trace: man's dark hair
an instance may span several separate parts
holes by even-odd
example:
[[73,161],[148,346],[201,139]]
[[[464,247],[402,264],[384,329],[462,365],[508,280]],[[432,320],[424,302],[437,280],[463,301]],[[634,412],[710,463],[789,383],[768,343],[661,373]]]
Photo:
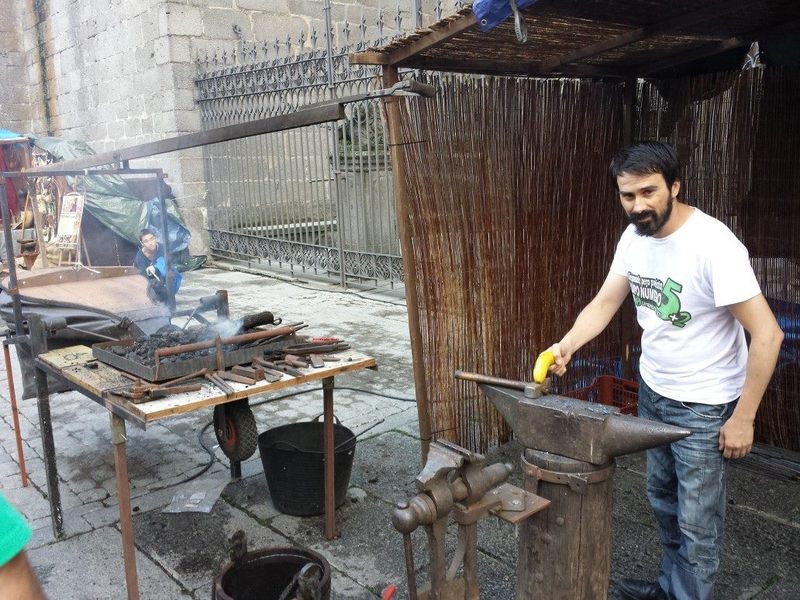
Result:
[[662,174],[669,189],[676,180],[680,180],[680,165],[675,148],[671,145],[656,141],[644,141],[624,148],[615,156],[610,165],[610,169],[616,184],[616,178],[624,173],[640,176],[655,174]]
[[154,232],[150,229],[149,228],[145,228],[140,231],[139,238],[140,242],[144,236],[148,235],[152,235],[156,237]]

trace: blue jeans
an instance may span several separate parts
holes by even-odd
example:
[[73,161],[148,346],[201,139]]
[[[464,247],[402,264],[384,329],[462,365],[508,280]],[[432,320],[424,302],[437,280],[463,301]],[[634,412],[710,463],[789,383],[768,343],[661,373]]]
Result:
[[720,427],[730,416],[736,403],[709,405],[682,402],[661,396],[640,380],[638,412],[641,417],[681,427],[692,431],[691,435],[672,444],[647,450],[647,495],[659,526],[663,552],[658,582],[670,599],[685,600],[705,600],[713,597],[714,580],[719,567],[719,558],[723,535],[726,504],[726,483],[727,461],[718,448]]

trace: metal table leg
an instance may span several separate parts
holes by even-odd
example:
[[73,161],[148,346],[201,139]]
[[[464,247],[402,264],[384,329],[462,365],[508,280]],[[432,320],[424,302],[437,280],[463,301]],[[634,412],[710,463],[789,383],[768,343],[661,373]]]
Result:
[[[37,405],[47,484],[49,505],[50,504],[53,533],[56,539],[62,538],[64,534],[63,527],[63,516],[60,496],[49,400],[49,392],[46,372],[37,366],[34,370],[35,381],[37,393]],[[38,316],[30,315],[28,320],[31,354],[35,357],[46,350],[46,331],[43,323]]]
[[323,378],[324,426],[324,484],[325,514],[324,537],[329,540],[335,539],[337,535],[335,520],[335,500],[334,483],[335,479],[334,466],[334,420],[333,399],[334,377]]
[[11,407],[16,440],[17,451],[23,488],[28,486],[28,478],[23,450],[18,408],[16,398],[16,394],[8,344],[5,340],[3,343],[3,350]]
[[112,414],[111,417],[112,441],[114,448],[115,469],[122,539],[123,558],[124,562],[127,591],[129,600],[139,600],[139,594],[132,519],[126,450],[126,428],[124,419]]

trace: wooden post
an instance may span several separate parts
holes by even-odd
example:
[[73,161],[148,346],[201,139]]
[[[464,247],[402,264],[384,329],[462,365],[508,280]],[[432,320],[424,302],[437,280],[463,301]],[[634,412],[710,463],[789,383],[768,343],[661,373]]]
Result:
[[520,524],[518,569],[516,599],[607,598],[611,553],[612,502],[614,462],[599,466],[549,453],[526,449],[521,461],[525,490],[552,501],[548,509],[537,513]]
[[[620,312],[620,355],[622,357],[623,379],[633,379],[633,372],[631,350],[634,334],[634,309],[631,302],[625,301]],[[634,131],[636,93],[637,79],[629,78],[624,81],[623,130],[623,143],[626,147],[632,144],[634,139]]]
[[[419,313],[418,300],[416,285],[417,278],[409,211],[406,178],[407,165],[401,147],[403,143],[400,108],[398,103],[403,100],[387,96],[383,101],[386,113],[388,137],[393,175],[395,202],[405,278],[406,303],[407,307],[419,428],[421,440],[421,464],[425,464],[431,439],[431,430]],[[382,74],[384,88],[390,87],[399,81],[397,68],[391,65],[383,67]]]
[[323,429],[324,473],[324,537],[329,540],[335,539],[337,535],[335,520],[335,452],[334,440],[335,438],[333,401],[334,377],[325,377],[323,381],[323,416],[324,420]]
[[123,557],[128,600],[139,600],[139,594],[133,528],[131,511],[130,492],[128,478],[126,447],[126,431],[124,419],[111,413],[112,442],[114,449],[115,471],[122,540]]

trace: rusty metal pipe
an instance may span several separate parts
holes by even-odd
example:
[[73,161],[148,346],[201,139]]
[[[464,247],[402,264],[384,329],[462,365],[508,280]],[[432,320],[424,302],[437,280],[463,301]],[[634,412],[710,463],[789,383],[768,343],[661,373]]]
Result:
[[[297,326],[288,326],[244,334],[222,339],[221,343],[225,345],[230,344],[237,344],[291,334],[308,325],[299,325]],[[216,345],[216,339],[211,339],[206,341],[189,344],[180,345],[156,350],[154,354],[154,359],[157,364],[160,358],[167,356],[171,356],[206,349]]]
[[20,470],[23,488],[28,486],[28,478],[23,450],[18,410],[16,398],[15,388],[9,349],[8,345],[4,342],[3,348],[11,408],[13,419]]
[[403,535],[404,553],[408,585],[409,600],[418,600],[416,578],[413,554],[413,548],[411,536],[408,532]]

